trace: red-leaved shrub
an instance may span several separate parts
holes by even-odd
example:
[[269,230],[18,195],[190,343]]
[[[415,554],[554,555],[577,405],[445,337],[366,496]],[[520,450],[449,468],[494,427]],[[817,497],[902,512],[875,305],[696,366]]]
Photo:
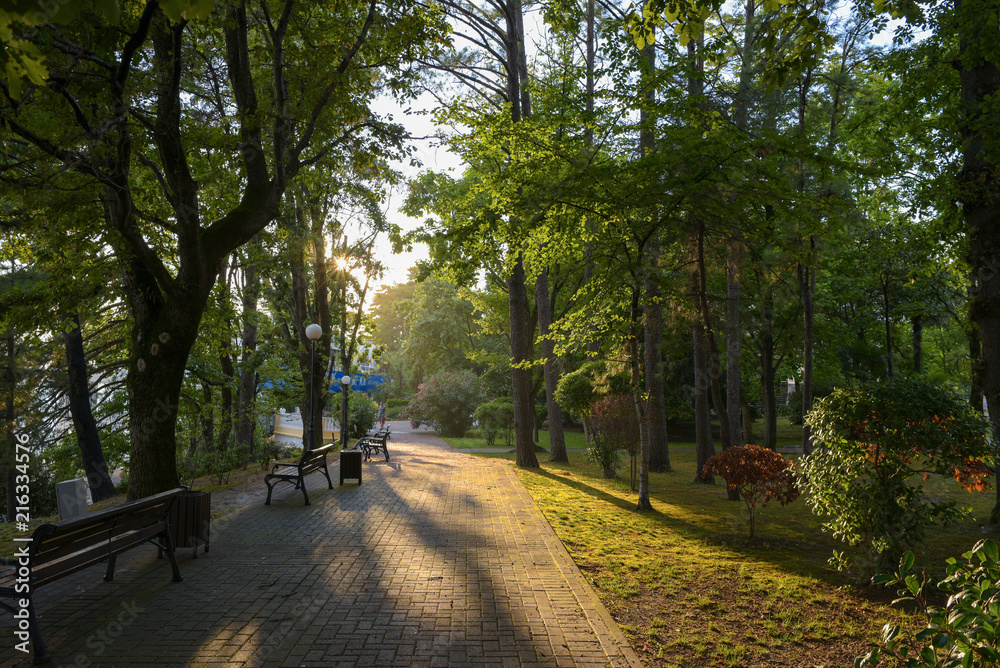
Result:
[[792,473],[792,462],[773,450],[751,444],[729,448],[707,460],[703,470],[705,476],[718,475],[724,479],[730,488],[735,488],[745,503],[749,513],[750,538],[755,537],[755,512],[758,506],[764,508],[770,500],[775,499],[782,505],[787,505],[797,499],[800,494]]

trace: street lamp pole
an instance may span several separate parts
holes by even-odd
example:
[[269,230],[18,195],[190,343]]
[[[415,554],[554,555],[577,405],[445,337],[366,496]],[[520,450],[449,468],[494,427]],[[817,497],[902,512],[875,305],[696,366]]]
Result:
[[316,341],[322,337],[322,329],[319,325],[314,323],[307,326],[305,330],[306,335],[311,341],[310,378],[309,417],[309,429],[306,450],[313,450],[315,446],[315,424],[314,413],[316,409],[315,392],[315,347]]
[[341,432],[341,450],[346,449],[348,426],[348,394],[351,384],[351,376],[345,372],[342,376],[340,380],[343,392],[342,403]]

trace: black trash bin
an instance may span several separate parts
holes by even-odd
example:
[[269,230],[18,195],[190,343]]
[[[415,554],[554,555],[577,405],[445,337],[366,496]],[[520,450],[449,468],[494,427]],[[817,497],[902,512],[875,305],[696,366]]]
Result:
[[362,452],[359,450],[342,450],[340,453],[340,484],[343,485],[345,480],[356,479],[359,486],[362,481]]

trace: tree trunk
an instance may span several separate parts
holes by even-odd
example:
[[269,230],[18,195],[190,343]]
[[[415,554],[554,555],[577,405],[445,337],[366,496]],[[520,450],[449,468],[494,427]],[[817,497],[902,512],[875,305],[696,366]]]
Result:
[[201,424],[203,451],[207,453],[212,452],[215,447],[215,422],[214,399],[211,386],[206,379],[202,378],[201,388],[202,390],[202,402],[199,413],[199,420]]
[[220,453],[225,452],[229,449],[234,417],[233,402],[234,397],[232,389],[236,381],[236,371],[233,359],[232,347],[230,343],[231,330],[227,328],[220,343],[222,354],[220,358],[220,367],[223,373],[225,380],[220,389],[221,398],[219,416],[220,429],[217,438],[217,449]]
[[64,331],[64,341],[68,370],[68,392],[69,406],[93,502],[97,502],[111,497],[116,494],[102,449],[97,425],[92,412],[90,401],[89,377],[80,322],[77,314],[73,313],[66,317],[74,327]]
[[760,357],[761,367],[761,384],[764,421],[764,433],[761,445],[772,450],[776,450],[777,430],[777,413],[778,409],[775,393],[775,382],[774,345],[771,320],[767,318],[764,331],[761,337],[761,353]]
[[720,428],[720,433],[723,449],[735,446],[734,434],[730,431],[726,408],[721,392],[721,356],[714,336],[707,294],[707,279],[704,252],[704,225],[700,223],[697,238],[696,262],[698,274],[698,302],[700,310],[705,341],[707,342],[711,365],[709,373],[710,387],[712,402],[719,420]]
[[539,466],[535,452],[532,434],[534,419],[534,408],[531,402],[531,371],[521,366],[529,360],[528,329],[527,325],[528,313],[523,264],[523,254],[519,253],[508,283],[510,319],[510,336],[512,356],[512,379],[515,431],[516,462],[518,466],[526,468],[535,468]]
[[[245,454],[248,461],[254,459],[256,454],[253,450],[257,387],[257,366],[254,362],[254,354],[257,349],[257,337],[256,314],[260,288],[260,280],[255,263],[247,260],[243,265],[244,286],[241,296],[242,306],[242,347],[237,397],[236,420],[236,444]],[[259,243],[259,236],[254,243]]]
[[[662,311],[659,286],[656,275],[659,269],[660,257],[660,247],[655,228],[646,242],[645,253],[640,247],[637,254],[642,264],[641,270],[643,297],[642,303],[644,335],[643,365],[647,400],[642,416],[647,420],[645,433],[649,450],[644,449],[643,459],[640,464],[641,474],[640,486],[648,479],[648,470],[662,472],[670,470],[663,381],[662,354]],[[650,157],[655,151],[655,118],[652,111],[656,101],[656,51],[651,39],[642,52],[642,81],[644,105],[640,112],[640,158]],[[648,500],[648,488],[642,491]]]
[[637,275],[633,285],[630,312],[630,333],[628,343],[628,352],[630,372],[630,384],[640,432],[640,468],[637,510],[642,511],[652,510],[649,493],[648,475],[649,471],[649,424],[646,399],[643,395],[640,344],[639,340],[641,308],[640,297],[642,293],[641,279]]
[[[665,472],[673,470],[670,463],[664,390],[662,352],[662,308],[660,304],[660,290],[656,282],[648,274],[644,279],[644,348],[645,388],[648,396],[649,444],[649,470],[656,472]],[[650,241],[650,254],[657,256],[658,263],[659,247],[654,236]]]
[[[593,126],[593,119],[595,99],[595,80],[596,34],[595,30],[596,18],[596,0],[587,0],[585,65],[586,69],[586,123],[584,131],[586,149],[589,156],[593,154],[594,135]],[[585,224],[588,235],[584,251],[584,284],[589,285],[592,280],[595,264],[593,258],[593,241],[589,238],[594,226],[593,216],[587,216]],[[600,349],[599,342],[589,339],[586,347],[588,360],[597,360]],[[589,324],[591,331],[594,324]]]
[[744,397],[741,401],[743,441],[744,444],[754,444],[755,442],[753,430],[753,426],[750,405]]
[[695,423],[696,441],[696,466],[695,483],[714,484],[714,476],[704,474],[704,467],[708,460],[715,455],[711,423],[708,395],[709,378],[705,336],[703,325],[697,319],[692,327],[694,377],[695,381],[694,390]]
[[548,338],[551,325],[552,315],[548,279],[548,271],[546,267],[536,279],[536,305],[538,313],[539,329],[542,338],[541,346],[544,363],[543,368],[549,429],[550,453],[549,462],[568,462],[563,426],[561,408],[554,398],[559,379],[554,341]]
[[[813,305],[812,298],[815,288],[815,272],[812,260],[812,251],[813,239],[810,237],[810,250],[808,263],[805,267],[800,262],[797,269],[799,285],[803,308],[803,371],[802,394],[802,410],[804,416],[811,410],[813,398],[812,388],[813,344]],[[804,419],[803,424],[802,446],[804,455],[812,452],[812,445],[811,430],[808,424]]]
[[913,365],[915,374],[922,374],[922,343],[923,323],[921,315],[916,315],[911,318],[912,330]]
[[[135,500],[180,486],[177,472],[175,433],[179,399],[189,352],[193,348],[205,302],[189,304],[176,299],[164,305],[155,315],[147,311],[145,302],[132,308],[137,320],[133,329],[128,375],[126,383],[130,405],[129,424],[131,434],[129,500]],[[136,302],[143,298],[133,292],[130,296]]]
[[[1000,142],[1000,120],[995,101],[1000,93],[1000,65],[996,50],[996,29],[982,18],[996,9],[990,4],[973,0],[954,0],[960,50],[959,62],[963,113],[959,125],[964,141],[963,164],[959,177],[960,195],[969,236],[969,259],[975,284],[970,309],[971,320],[978,326],[982,349],[981,381],[994,433],[994,446],[1000,448],[1000,362],[1000,186],[1000,168],[996,150]],[[997,485],[997,502],[990,517],[995,524],[1000,519],[1000,485]]]
[[740,380],[740,339],[741,335],[740,322],[740,245],[738,239],[733,238],[728,243],[727,272],[726,328],[727,362],[726,385],[726,411],[730,432],[734,438],[741,433],[741,408],[742,402]]
[[967,331],[967,337],[969,342],[971,371],[969,403],[977,411],[982,413],[984,405],[984,396],[982,382],[983,366],[981,344],[978,327],[974,323]]

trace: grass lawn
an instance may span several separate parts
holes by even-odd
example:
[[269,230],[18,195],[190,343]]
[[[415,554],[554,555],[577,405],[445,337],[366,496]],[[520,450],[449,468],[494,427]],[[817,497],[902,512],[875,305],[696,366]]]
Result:
[[[541,469],[517,472],[566,547],[648,666],[734,666],[755,667],[852,666],[855,657],[867,651],[885,623],[902,620],[914,625],[920,621],[888,605],[896,591],[855,585],[825,563],[837,544],[819,530],[819,523],[801,499],[786,507],[767,507],[757,518],[758,540],[748,541],[746,512],[742,503],[727,501],[724,487],[692,484],[695,463],[692,444],[671,443],[672,472],[650,476],[653,513],[635,513],[637,497],[628,487],[626,459],[616,480],[607,480],[579,454],[570,454],[570,465],[554,465],[539,457]],[[985,535],[974,518],[936,533],[930,545],[918,554],[918,564],[936,573],[942,572],[945,557],[959,555]],[[930,495],[953,496],[960,505],[971,507],[976,518],[987,519],[996,493],[967,494],[952,481],[935,478],[926,483]],[[783,438],[792,446],[794,428],[785,423]]]

